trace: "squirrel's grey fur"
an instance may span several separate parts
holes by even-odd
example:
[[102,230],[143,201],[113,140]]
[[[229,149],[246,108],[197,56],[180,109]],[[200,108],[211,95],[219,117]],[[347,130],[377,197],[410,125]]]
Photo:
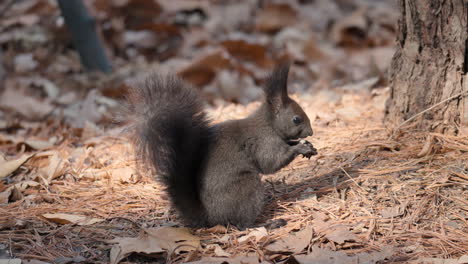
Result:
[[192,226],[212,226],[218,224],[231,224],[241,227],[251,226],[262,211],[264,196],[260,174],[271,174],[286,166],[297,156],[301,154],[307,157],[315,155],[316,151],[310,143],[296,140],[313,135],[308,117],[297,103],[287,95],[288,64],[282,64],[275,69],[264,86],[265,98],[261,106],[247,118],[223,122],[212,126],[203,111],[203,104],[195,89],[188,86],[176,77],[152,75],[143,83],[134,87],[130,101],[136,115],[136,149],[146,162],[156,169],[158,177],[165,186],[172,203],[186,224]]

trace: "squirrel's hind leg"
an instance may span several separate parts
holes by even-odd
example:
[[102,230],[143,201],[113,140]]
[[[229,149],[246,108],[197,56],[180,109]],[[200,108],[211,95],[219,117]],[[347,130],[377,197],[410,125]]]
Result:
[[242,175],[242,178],[235,182],[238,184],[228,184],[216,190],[205,194],[203,201],[207,209],[209,208],[207,217],[210,225],[223,224],[221,225],[232,224],[239,228],[252,227],[255,221],[262,211],[264,203],[264,192],[261,180],[258,174],[253,175],[249,173],[248,175]]

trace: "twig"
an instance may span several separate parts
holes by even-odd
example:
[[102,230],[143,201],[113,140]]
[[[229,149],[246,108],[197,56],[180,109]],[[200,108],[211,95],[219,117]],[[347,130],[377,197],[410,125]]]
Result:
[[465,94],[466,93],[468,94],[467,92],[462,92],[460,93],[445,99],[440,102],[435,104],[428,108],[414,115],[400,124],[395,130],[395,132],[399,130],[402,126],[409,122],[413,120],[417,117],[422,115],[427,112],[447,102],[457,98]]

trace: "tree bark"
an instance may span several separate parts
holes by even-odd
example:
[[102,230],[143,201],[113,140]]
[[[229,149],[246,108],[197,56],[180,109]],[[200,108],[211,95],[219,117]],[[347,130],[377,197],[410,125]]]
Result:
[[418,128],[428,131],[456,134],[460,131],[460,126],[468,126],[468,0],[399,0],[401,15],[398,24],[397,49],[392,61],[390,72],[390,80],[391,95],[387,102],[386,121],[400,124],[406,120],[411,119],[417,120]]

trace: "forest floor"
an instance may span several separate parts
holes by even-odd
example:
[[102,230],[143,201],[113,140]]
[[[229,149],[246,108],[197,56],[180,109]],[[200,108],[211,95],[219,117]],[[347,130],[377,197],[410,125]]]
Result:
[[[60,263],[86,262],[91,263],[117,263],[128,255],[126,262],[219,263],[377,263],[446,263],[441,258],[450,259],[456,263],[465,263],[460,258],[467,259],[468,249],[466,200],[468,177],[468,135],[453,136],[412,132],[405,133],[406,127],[397,132],[387,128],[383,122],[384,103],[389,89],[375,89],[372,93],[322,93],[312,96],[295,96],[311,118],[315,134],[309,139],[320,153],[310,159],[299,158],[277,174],[264,177],[268,192],[268,202],[256,228],[239,230],[234,227],[216,227],[208,229],[186,229],[179,226],[176,215],[170,208],[162,186],[143,173],[135,173],[135,162],[129,139],[123,136],[119,127],[105,132],[89,129],[73,139],[50,147],[47,141],[25,141],[20,137],[0,133],[2,149],[15,148],[18,155],[6,167],[17,171],[9,177],[12,184],[0,184],[0,198],[9,203],[0,208],[0,256]],[[253,103],[246,106],[227,104],[209,110],[210,116],[217,121],[245,116],[259,104]],[[51,128],[58,124],[49,124],[46,130],[43,123],[37,130],[48,131],[50,137],[72,132]],[[32,150],[43,146],[46,150]],[[133,252],[152,256],[143,257]]]
[[[204,0],[198,1],[84,0],[99,32],[113,71],[108,74],[91,73],[83,69],[77,49],[56,1],[44,0],[0,0],[0,263],[97,263],[344,263],[468,263],[468,131],[462,127],[458,136],[417,131],[418,118],[401,126],[384,121],[385,102],[389,95],[387,74],[398,36],[397,20],[399,13],[394,1],[354,0],[313,1],[309,0],[265,1]],[[288,89],[305,109],[315,133],[309,139],[319,151],[310,160],[300,157],[278,173],[263,177],[268,199],[263,213],[253,228],[239,230],[232,226],[197,229],[183,229],[162,188],[151,175],[137,166],[131,144],[117,113],[127,87],[150,71],[174,73],[198,89],[207,102],[209,114],[215,122],[246,116],[258,106],[266,74],[280,61],[292,61]]]

